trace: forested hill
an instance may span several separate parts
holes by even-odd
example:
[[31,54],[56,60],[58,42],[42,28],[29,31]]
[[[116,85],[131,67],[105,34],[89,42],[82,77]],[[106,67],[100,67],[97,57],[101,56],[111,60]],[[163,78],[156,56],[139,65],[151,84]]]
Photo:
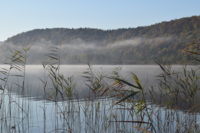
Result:
[[[186,46],[194,41],[200,40],[200,16],[194,16],[190,17],[178,19],[167,22],[163,22],[149,26],[133,28],[124,29],[108,30],[92,29],[88,28],[70,29],[64,28],[42,29],[38,29],[18,34],[18,35],[9,38],[3,43],[5,44],[15,46],[35,46],[40,47],[40,52],[42,53],[37,53],[39,51],[32,51],[32,54],[42,54],[46,52],[46,51],[41,50],[43,45],[44,47],[55,45],[62,48],[61,54],[63,59],[62,62],[69,64],[83,64],[87,63],[96,64],[150,64],[154,63],[155,58],[163,61],[167,63],[171,63],[176,64],[190,62],[190,59],[181,52]],[[40,62],[39,60],[33,58],[31,62],[36,63]]]

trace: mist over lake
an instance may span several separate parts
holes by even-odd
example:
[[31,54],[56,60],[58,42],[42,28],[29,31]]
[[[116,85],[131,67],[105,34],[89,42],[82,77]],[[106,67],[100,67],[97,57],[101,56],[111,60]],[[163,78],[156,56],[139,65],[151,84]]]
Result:
[[[118,71],[117,72],[131,82],[131,74],[129,73],[135,73],[140,79],[144,87],[144,88],[148,89],[152,86],[156,85],[158,82],[158,78],[157,76],[161,73],[161,69],[156,65],[92,65],[91,67],[95,74],[99,75],[110,76],[112,75],[114,71]],[[45,81],[50,82],[50,79],[48,79],[48,74],[44,69],[42,65],[26,65],[26,74],[25,89],[23,90],[17,87],[17,84],[21,84],[21,77],[19,77],[11,76],[9,80],[10,85],[12,89],[8,91],[14,92],[19,95],[22,95],[22,97],[26,96],[35,98],[39,98],[43,99],[44,93],[44,84],[41,80]],[[89,66],[87,65],[61,65],[60,68],[60,73],[64,74],[64,76],[69,77],[73,77],[73,81],[75,85],[75,97],[80,98],[86,98],[93,94],[92,93],[90,89],[86,86],[86,80],[84,77],[84,72],[88,71]],[[45,89],[46,93],[51,93],[55,91],[52,85],[51,84]],[[179,65],[175,65],[171,68],[178,72],[183,66]],[[0,66],[3,68],[9,68],[9,66]],[[112,82],[108,78],[106,82]],[[188,69],[192,67],[192,66],[189,67]],[[12,74],[15,75],[15,72]],[[20,74],[19,71],[18,74]]]
[[76,0],[72,1],[68,0],[15,0],[11,1],[7,0],[0,0],[0,47],[0,133],[200,133],[200,11],[200,1],[194,0],[186,1],[176,1],[172,0],[162,1],[156,0],[152,1],[146,0],[135,1],[131,0],[101,0],[97,1],[89,0]]
[[148,26],[139,27],[133,28],[127,28],[108,30],[104,30],[93,28],[79,28],[73,29],[67,28],[56,28],[36,29],[24,32],[18,34],[8,38],[0,44],[0,52],[1,56],[0,61],[2,63],[8,63],[8,58],[14,50],[19,50],[25,48],[29,48],[27,64],[42,64],[46,59],[47,61],[47,56],[52,49],[53,48],[57,48],[57,51],[61,60],[60,63],[63,64],[95,64],[102,65],[135,64],[156,64],[154,60],[158,60],[162,63],[173,64],[198,64],[198,61],[192,60],[190,55],[184,53],[185,49],[195,40],[199,40],[200,26],[200,16],[193,16],[164,22],[162,22]]

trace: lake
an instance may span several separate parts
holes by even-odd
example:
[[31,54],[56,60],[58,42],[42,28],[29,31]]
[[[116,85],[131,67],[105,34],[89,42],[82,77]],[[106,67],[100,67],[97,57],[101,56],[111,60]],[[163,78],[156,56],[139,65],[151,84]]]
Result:
[[[13,70],[5,84],[5,80],[1,82],[1,86],[6,86],[7,89],[1,92],[1,110],[0,114],[1,126],[1,132],[43,133],[60,132],[78,133],[93,132],[105,133],[118,132],[160,132],[170,133],[177,132],[183,132],[187,131],[196,132],[200,131],[200,117],[199,113],[189,113],[180,110],[170,109],[149,103],[148,106],[148,115],[146,111],[137,112],[137,109],[132,108],[133,103],[129,102],[124,102],[119,105],[114,103],[116,103],[117,99],[107,95],[103,97],[96,96],[86,83],[88,82],[84,75],[86,71],[88,71],[89,66],[85,65],[61,65],[59,71],[62,74],[66,77],[71,77],[74,86],[73,95],[74,98],[63,98],[60,96],[55,99],[56,91],[53,86],[49,77],[49,71],[45,70],[42,65],[26,65],[25,72]],[[162,72],[158,65],[92,65],[91,69],[95,75],[99,76],[102,75],[106,77],[110,77],[116,72],[122,77],[128,81],[133,82],[131,75],[131,73],[135,73],[141,81],[146,91],[159,82],[159,81],[157,76]],[[173,70],[177,72],[180,71],[183,66],[177,65],[172,66]],[[106,78],[103,82],[108,86],[112,81],[112,79]],[[10,67],[2,64],[1,68],[8,68]],[[188,69],[192,68],[196,69],[196,66],[189,66]],[[6,75],[1,75],[2,79]]]

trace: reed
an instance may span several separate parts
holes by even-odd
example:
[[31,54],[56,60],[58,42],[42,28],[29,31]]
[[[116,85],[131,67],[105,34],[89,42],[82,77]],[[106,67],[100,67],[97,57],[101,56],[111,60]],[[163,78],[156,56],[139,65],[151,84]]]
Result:
[[[43,89],[45,93],[45,100],[40,101],[36,101],[29,99],[17,97],[8,91],[14,88],[22,90],[22,95],[28,86],[26,83],[26,69],[27,55],[30,48],[13,51],[9,63],[9,69],[2,68],[1,75],[1,93],[0,124],[1,132],[17,132],[21,133],[36,132],[70,132],[68,133],[77,132],[103,132],[107,133],[114,132],[135,132],[154,133],[189,132],[193,133],[200,132],[199,122],[200,116],[197,114],[199,106],[197,104],[199,89],[199,69],[188,69],[186,66],[181,72],[174,72],[170,66],[163,65],[158,63],[162,71],[158,78],[160,81],[158,85],[152,88],[150,92],[146,91],[142,83],[136,74],[132,73],[131,72],[130,77],[124,77],[117,71],[113,71],[113,74],[109,75],[105,75],[94,71],[91,65],[89,65],[87,70],[83,73],[83,76],[86,80],[85,84],[92,92],[87,99],[78,99],[75,95],[76,84],[73,79],[73,77],[65,76],[60,70],[61,60],[59,56],[59,49],[55,47],[48,50],[50,51],[47,55],[47,59],[43,64],[44,72],[48,75],[48,79],[44,80],[40,80],[43,84]],[[163,101],[158,99],[156,93],[152,93],[156,90],[160,90],[160,93],[163,99],[166,98],[168,102]],[[181,106],[186,107],[192,114],[176,109]],[[8,85],[12,81],[11,77],[15,77],[19,79],[19,82]],[[189,53],[194,55],[197,62],[198,60],[199,54],[186,50]],[[49,86],[52,91],[49,95],[46,90]],[[156,104],[162,105],[169,108],[158,107]],[[39,123],[32,123],[36,121]]]

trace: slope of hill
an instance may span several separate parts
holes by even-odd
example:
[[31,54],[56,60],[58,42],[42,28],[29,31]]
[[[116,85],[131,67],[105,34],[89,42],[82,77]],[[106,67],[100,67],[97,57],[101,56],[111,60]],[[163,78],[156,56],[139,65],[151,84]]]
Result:
[[[87,63],[96,64],[153,64],[155,59],[158,59],[164,62],[169,63],[178,64],[187,62],[192,63],[189,57],[184,55],[181,51],[189,44],[195,41],[200,41],[200,16],[194,16],[190,17],[178,19],[167,22],[163,22],[149,26],[143,27],[123,29],[111,30],[105,30],[85,28],[73,29],[62,28],[44,29],[38,29],[18,34],[18,35],[9,38],[3,43],[6,45],[12,45],[9,47],[18,47],[31,46],[33,50],[29,53],[31,53],[33,57],[30,57],[30,62],[34,63],[38,63],[42,61],[44,53],[47,53],[47,46],[56,46],[61,48],[60,55],[61,55],[62,63],[73,64],[83,64]],[[36,58],[40,55],[40,59]]]

